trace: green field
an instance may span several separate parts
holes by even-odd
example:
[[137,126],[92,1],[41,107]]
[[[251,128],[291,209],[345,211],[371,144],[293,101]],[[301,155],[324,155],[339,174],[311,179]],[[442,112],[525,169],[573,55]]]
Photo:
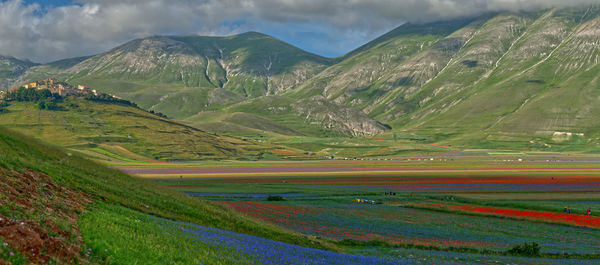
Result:
[[[150,165],[123,163],[115,166],[125,171],[190,195],[213,201],[249,216],[302,233],[332,241],[349,253],[386,257],[414,257],[445,263],[449,257],[467,265],[479,258],[501,262],[549,264],[585,263],[600,257],[596,247],[600,242],[600,209],[598,156],[578,154],[538,153],[523,154],[518,152],[500,151],[470,151],[459,153],[440,153],[427,156],[399,156],[383,159],[358,160],[226,162]],[[541,246],[539,254],[521,254],[541,256],[532,260],[514,257],[521,255],[508,251],[518,245],[533,242]],[[570,208],[570,215],[564,212],[565,207]],[[357,199],[365,200],[369,203],[358,203]],[[587,216],[587,209],[591,209],[591,216]],[[536,217],[538,213],[548,217]]]
[[39,110],[36,104],[28,102],[11,102],[6,111],[0,114],[0,125],[10,126],[12,130],[64,147],[109,160],[181,160],[254,158],[269,149],[270,145],[247,141],[237,138],[216,135],[155,115],[134,107],[115,104],[96,103],[81,99],[65,99],[59,105],[64,109],[55,111]]

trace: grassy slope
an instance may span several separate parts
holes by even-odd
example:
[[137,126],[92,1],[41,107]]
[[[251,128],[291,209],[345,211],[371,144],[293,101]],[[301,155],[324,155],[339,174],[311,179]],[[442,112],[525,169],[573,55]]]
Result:
[[235,138],[215,135],[154,115],[140,109],[128,106],[98,103],[81,100],[68,100],[62,103],[66,110],[56,111],[39,110],[34,103],[12,103],[8,112],[0,114],[0,125],[6,125],[19,132],[59,145],[80,150],[92,150],[100,148],[110,152],[115,148],[122,148],[149,158],[171,160],[216,159],[243,158],[247,156],[254,156],[269,148],[264,145]]
[[[83,215],[80,219],[79,224],[82,231],[82,236],[94,254],[102,258],[104,264],[165,264],[168,260],[168,264],[245,264],[252,263],[251,259],[239,259],[239,254],[232,250],[204,243],[204,244],[196,242],[189,237],[188,232],[182,230],[182,224],[168,220],[162,220],[125,208],[102,204],[94,211]],[[227,262],[222,261],[227,258]]]
[[116,204],[137,211],[167,218],[200,224],[263,237],[299,245],[325,248],[322,243],[307,238],[245,217],[223,207],[202,200],[196,199],[143,180],[138,179],[83,158],[65,152],[59,148],[48,145],[5,128],[0,128],[0,168],[22,172],[27,169],[35,170],[49,175],[55,183],[69,189],[88,194],[94,199],[111,204]]
[[[238,112],[249,113],[263,117],[285,126],[293,128],[302,133],[297,135],[328,136],[340,136],[340,133],[322,128],[319,124],[306,122],[305,118],[296,113],[292,105],[297,101],[293,98],[280,96],[272,96],[268,97],[263,97],[231,106],[223,110],[225,112]],[[265,128],[272,132],[277,130],[274,128]]]
[[[598,24],[598,19],[594,19],[599,10],[562,10],[549,12],[536,19],[519,37],[514,39],[511,47],[498,61],[497,65],[489,70],[485,79],[474,82],[475,78],[466,79],[475,84],[471,88],[446,97],[423,108],[413,115],[421,118],[408,123],[410,128],[415,126],[420,131],[427,131],[454,136],[453,142],[481,142],[483,146],[494,147],[493,141],[502,146],[518,146],[528,148],[554,148],[558,150],[585,149],[598,145],[597,137],[599,125],[594,118],[599,111],[593,99],[598,97],[596,77],[598,69],[597,64],[598,50],[594,46],[599,36],[589,31]],[[554,131],[564,132],[585,133],[585,139],[572,138],[568,141],[554,141],[552,135]],[[455,107],[443,109],[443,106],[460,101]],[[439,83],[449,83],[448,78],[440,77]],[[581,19],[587,11],[588,19]]]

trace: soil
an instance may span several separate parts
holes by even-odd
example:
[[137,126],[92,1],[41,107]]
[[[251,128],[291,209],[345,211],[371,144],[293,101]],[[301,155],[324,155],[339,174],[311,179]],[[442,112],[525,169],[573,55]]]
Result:
[[[19,172],[0,168],[0,210],[0,238],[11,247],[27,258],[33,264],[43,264],[52,260],[68,264],[76,263],[81,264],[90,263],[82,255],[82,250],[84,243],[77,227],[77,217],[85,211],[85,206],[91,202],[91,198],[83,193],[67,189],[52,182],[51,177],[43,173],[32,170],[28,170],[24,172]],[[0,265],[10,263],[0,258]]]

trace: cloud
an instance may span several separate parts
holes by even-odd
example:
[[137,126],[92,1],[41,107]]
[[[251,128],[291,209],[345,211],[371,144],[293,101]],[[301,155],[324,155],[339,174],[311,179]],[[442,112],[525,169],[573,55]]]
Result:
[[[422,22],[481,14],[485,12],[510,10],[514,11],[543,9],[553,7],[596,3],[600,0],[380,0],[79,0],[73,4],[55,7],[46,7],[36,4],[27,4],[20,0],[0,1],[0,53],[42,62],[65,58],[92,54],[104,51],[129,40],[152,35],[182,34],[225,35],[251,30],[280,32],[287,27],[293,33],[285,34],[287,40],[299,44],[306,43],[306,37],[329,36],[322,43],[329,46],[320,50],[332,55],[335,49],[350,49],[343,42],[355,44],[363,43],[404,22]],[[320,48],[309,45],[316,53]]]

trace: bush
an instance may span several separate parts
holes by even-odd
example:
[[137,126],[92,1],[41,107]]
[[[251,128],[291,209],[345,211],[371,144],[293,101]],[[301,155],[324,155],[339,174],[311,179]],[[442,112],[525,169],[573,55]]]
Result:
[[39,101],[37,105],[38,109],[42,110],[46,109],[47,110],[59,110],[63,109],[59,106],[57,104],[55,101],[51,101],[41,100],[43,101]]
[[515,246],[509,250],[508,249],[508,254],[514,255],[525,256],[533,256],[537,257],[541,256],[540,251],[541,248],[538,243],[534,242],[531,243],[526,243],[520,244]]
[[8,111],[7,108],[9,105],[8,103],[4,101],[0,101],[0,113],[6,112]]
[[274,195],[270,195],[267,197],[267,201],[285,201],[285,199],[281,196],[276,196],[278,195],[272,196]]
[[107,94],[103,94],[95,95],[91,94],[87,96],[86,95],[85,99],[91,101],[105,103],[119,104],[129,106],[136,107],[138,106],[134,103],[127,100],[117,98]]

